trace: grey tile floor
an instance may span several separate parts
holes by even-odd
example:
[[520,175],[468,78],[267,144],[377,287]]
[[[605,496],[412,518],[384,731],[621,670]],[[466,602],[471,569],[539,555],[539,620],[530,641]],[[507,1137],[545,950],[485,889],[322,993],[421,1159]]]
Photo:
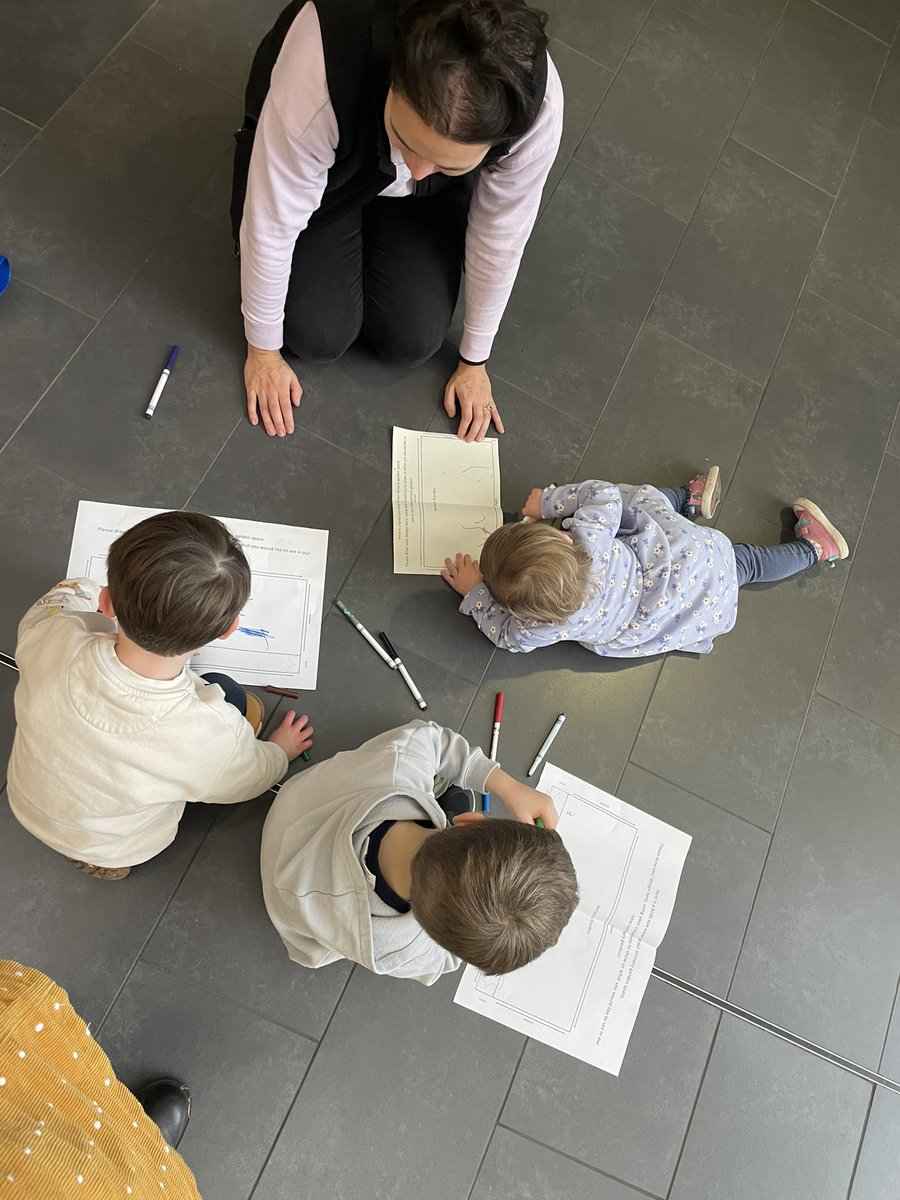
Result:
[[[510,433],[503,438],[504,503],[517,506],[530,486],[566,476],[680,483],[708,457],[721,463],[728,491],[718,523],[735,539],[778,538],[782,508],[800,492],[815,495],[842,521],[855,547],[851,564],[743,594],[738,625],[707,658],[615,664],[566,645],[529,658],[494,654],[437,580],[392,576],[389,552],[389,430],[394,423],[449,428],[438,401],[451,353],[406,376],[355,352],[331,368],[307,372],[296,437],[273,443],[243,421],[238,293],[226,222],[230,140],[247,63],[279,0],[95,0],[91,5],[0,0],[0,238],[16,277],[0,308],[0,549],[6,569],[0,613],[0,645],[11,650],[19,614],[63,570],[78,498],[182,507],[330,528],[328,601],[342,594],[373,626],[389,628],[439,720],[485,740],[495,690],[508,692],[502,758],[520,776],[555,713],[571,714],[558,761],[693,834],[694,840],[661,966],[870,1068],[900,1077],[900,877],[899,873],[900,667],[896,514],[900,505],[900,0],[547,0],[567,97],[566,136],[493,360],[494,380]],[[255,863],[266,798],[234,810],[189,812],[174,846],[113,891],[74,872],[0,810],[0,951],[41,967],[66,986],[128,1082],[160,1069],[185,1075],[197,1101],[183,1150],[210,1199],[532,1200],[885,1200],[899,1188],[900,1100],[653,979],[620,1078],[613,1079],[453,1006],[454,978],[428,990],[337,965],[315,974],[291,966],[265,916]],[[309,701],[322,757],[417,715],[406,693],[333,612],[324,622],[319,688]],[[180,342],[183,356],[154,423],[139,417],[169,343]],[[12,738],[12,675],[0,675],[0,763]]]

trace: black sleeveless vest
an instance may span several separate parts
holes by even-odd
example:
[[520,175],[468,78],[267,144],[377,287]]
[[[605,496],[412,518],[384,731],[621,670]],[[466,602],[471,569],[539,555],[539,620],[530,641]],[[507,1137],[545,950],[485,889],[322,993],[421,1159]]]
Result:
[[[309,227],[319,226],[364,205],[397,178],[383,119],[397,19],[416,0],[315,0],[322,38],[329,95],[338,126],[339,141],[320,206],[310,218]],[[257,122],[270,87],[271,73],[292,23],[308,0],[294,0],[282,12],[254,55],[245,95],[245,115],[242,127],[235,135],[236,142],[231,203],[231,222],[237,252],[250,161]],[[458,189],[467,203],[481,169],[488,169],[510,151],[510,141],[492,146],[482,163],[466,175],[451,177],[436,172],[415,184],[414,196],[428,196],[448,188]],[[546,90],[547,60],[544,54],[536,65],[534,113],[538,112]]]

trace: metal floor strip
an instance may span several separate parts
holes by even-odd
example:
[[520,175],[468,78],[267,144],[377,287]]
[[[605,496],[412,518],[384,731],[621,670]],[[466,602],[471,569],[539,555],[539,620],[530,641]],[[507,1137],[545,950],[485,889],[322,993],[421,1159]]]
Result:
[[657,967],[653,967],[651,973],[660,980],[726,1013],[753,1025],[830,1063],[876,1086],[900,1094],[900,1083],[857,1064],[832,1051],[826,1049],[763,1018]]

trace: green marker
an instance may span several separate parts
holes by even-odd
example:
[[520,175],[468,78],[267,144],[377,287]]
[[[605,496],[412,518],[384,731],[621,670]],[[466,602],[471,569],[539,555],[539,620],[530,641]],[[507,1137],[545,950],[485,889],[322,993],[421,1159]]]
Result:
[[543,820],[539,817],[535,820],[534,824],[538,827],[543,829],[545,826]]
[[301,751],[301,758],[304,762],[308,763],[310,760],[310,755],[308,751]]

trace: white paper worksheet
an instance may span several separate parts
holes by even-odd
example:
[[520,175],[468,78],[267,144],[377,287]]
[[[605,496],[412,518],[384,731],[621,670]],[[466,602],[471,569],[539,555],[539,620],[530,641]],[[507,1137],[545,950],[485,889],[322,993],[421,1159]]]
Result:
[[497,439],[487,438],[482,443],[465,443],[454,435],[393,428],[392,483],[394,573],[439,575],[447,558],[463,552],[477,558],[487,536],[501,525],[499,457]]
[[559,815],[558,830],[573,860],[579,882],[580,902],[557,945],[520,970],[491,978],[467,966],[454,1001],[614,1075],[618,1075],[660,941],[668,926],[691,837],[684,833],[552,765],[546,763],[538,787],[553,798]]
[[[190,661],[194,671],[221,671],[244,683],[311,689],[316,686],[328,537],[327,531],[219,517],[240,542],[252,570],[252,593],[240,616],[239,629],[228,639],[215,641],[202,648]],[[101,584],[107,583],[106,558],[110,544],[123,532],[148,517],[165,510],[80,501],[67,571],[70,576],[87,577]]]

